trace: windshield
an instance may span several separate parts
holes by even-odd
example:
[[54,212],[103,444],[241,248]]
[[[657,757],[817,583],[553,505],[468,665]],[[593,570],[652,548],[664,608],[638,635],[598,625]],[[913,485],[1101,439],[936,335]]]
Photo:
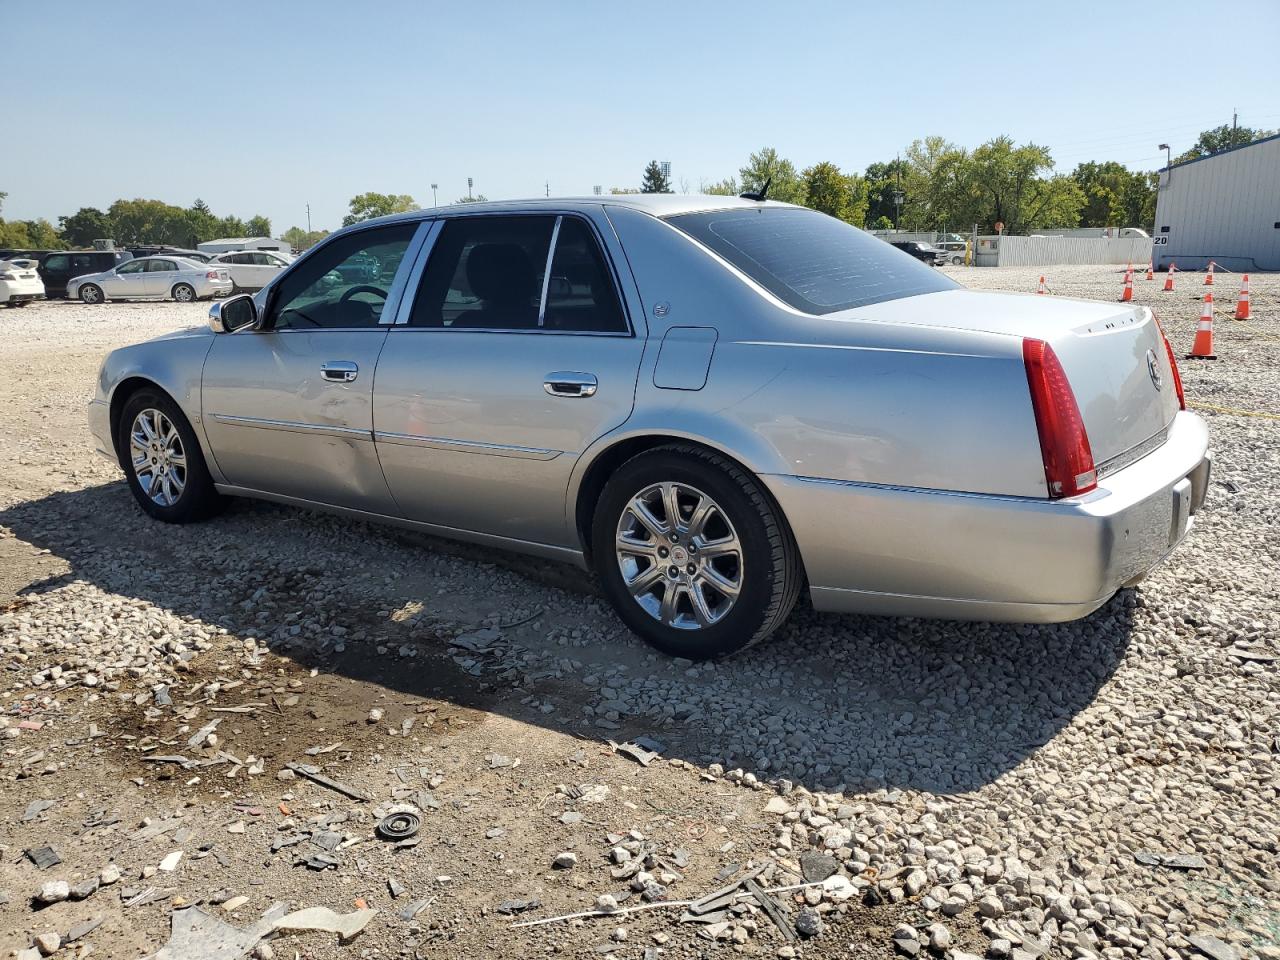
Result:
[[958,284],[912,256],[844,222],[812,210],[764,206],[669,216],[666,221],[714,251],[790,306],[807,313],[823,314],[905,297],[959,288]]

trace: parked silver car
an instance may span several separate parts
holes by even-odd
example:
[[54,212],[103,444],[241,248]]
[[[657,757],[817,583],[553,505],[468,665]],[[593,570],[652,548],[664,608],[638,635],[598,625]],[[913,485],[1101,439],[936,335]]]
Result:
[[233,286],[225,267],[203,264],[173,256],[150,256],[130,260],[108,271],[76,277],[67,282],[67,297],[78,298],[88,304],[97,304],[109,299],[138,299],[171,298],[180,302],[188,302],[229,294]]
[[1205,422],[1185,409],[1174,358],[1150,310],[1130,305],[972,292],[878,239],[815,211],[747,198],[648,196],[474,204],[369,221],[338,232],[307,252],[259,293],[212,305],[209,332],[186,332],[113,351],[105,360],[88,417],[100,451],[119,462],[141,507],[155,518],[179,523],[210,517],[229,495],[267,498],[518,550],[590,568],[626,624],[660,649],[688,657],[721,656],[767,636],[781,626],[803,588],[818,610],[1046,623],[1082,617],[1149,572],[1188,532],[1207,492],[1210,463]]

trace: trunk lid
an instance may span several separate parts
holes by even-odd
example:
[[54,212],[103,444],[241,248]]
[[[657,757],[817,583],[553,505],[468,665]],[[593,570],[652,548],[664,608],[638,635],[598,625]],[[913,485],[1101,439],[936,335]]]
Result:
[[1167,353],[1152,313],[1147,307],[1045,296],[967,291],[946,291],[875,304],[828,316],[832,319],[853,319],[905,323],[1043,339],[1053,347],[1067,375],[1083,418],[1100,478],[1132,462],[1159,446],[1179,407]]

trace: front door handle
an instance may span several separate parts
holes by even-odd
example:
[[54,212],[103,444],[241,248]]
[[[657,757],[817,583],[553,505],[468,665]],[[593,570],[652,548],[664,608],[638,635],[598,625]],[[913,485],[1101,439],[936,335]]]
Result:
[[597,392],[598,386],[597,378],[593,375],[588,373],[562,371],[548,374],[544,382],[544,389],[550,396],[570,398],[584,398],[593,396]]
[[324,380],[332,382],[349,383],[357,380],[359,367],[356,363],[349,361],[329,361],[321,364],[321,375]]

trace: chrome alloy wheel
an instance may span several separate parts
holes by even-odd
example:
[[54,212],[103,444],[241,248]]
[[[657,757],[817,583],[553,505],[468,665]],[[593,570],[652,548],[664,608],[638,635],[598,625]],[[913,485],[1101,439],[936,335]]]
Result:
[[189,286],[185,284],[180,284],[174,289],[173,296],[175,301],[184,303],[191,302],[195,300],[194,290]]
[[616,557],[623,580],[635,601],[654,618],[671,628],[695,630],[715,625],[730,611],[742,591],[743,559],[741,543],[726,513],[711,497],[693,487],[681,483],[665,482],[648,486],[631,499],[621,514],[616,535]]
[[180,434],[171,420],[162,412],[151,407],[140,411],[134,419],[130,433],[130,456],[139,487],[153,502],[162,507],[173,506],[181,497],[187,481],[187,462]]

